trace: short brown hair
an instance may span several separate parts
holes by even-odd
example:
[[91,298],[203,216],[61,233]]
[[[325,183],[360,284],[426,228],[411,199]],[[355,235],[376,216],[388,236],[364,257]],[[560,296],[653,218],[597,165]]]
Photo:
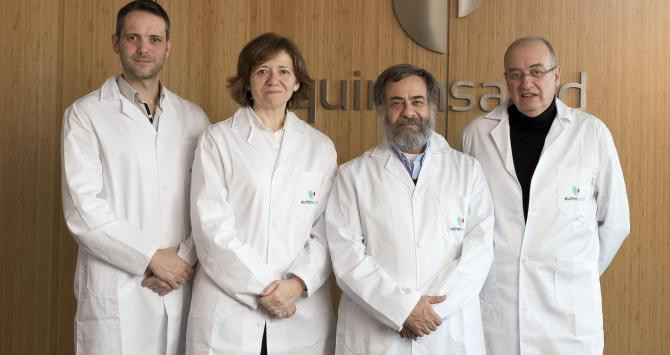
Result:
[[134,0],[122,7],[117,14],[116,27],[115,35],[120,38],[125,22],[126,16],[133,11],[144,11],[162,18],[165,23],[166,39],[170,39],[170,20],[168,14],[160,4],[152,0]]
[[298,90],[293,93],[287,104],[287,108],[290,109],[297,107],[304,101],[308,100],[312,93],[313,81],[309,75],[307,69],[304,59],[297,46],[294,42],[287,38],[274,33],[265,33],[250,41],[242,50],[239,55],[236,75],[227,79],[228,85],[232,97],[236,102],[242,106],[252,106],[253,102],[253,98],[250,91],[250,76],[252,71],[257,67],[283,51],[287,53],[292,59],[294,73],[299,84]]

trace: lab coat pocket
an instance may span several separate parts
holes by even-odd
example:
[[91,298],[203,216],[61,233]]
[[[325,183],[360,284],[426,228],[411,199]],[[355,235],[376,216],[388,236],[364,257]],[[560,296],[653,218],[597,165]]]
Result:
[[381,354],[385,352],[396,337],[397,333],[371,316],[353,301],[347,297],[342,297],[340,307],[342,319],[337,322],[344,327],[344,343],[351,354]]
[[320,202],[327,202],[325,201],[321,201],[321,184],[323,176],[323,172],[295,172],[291,175],[293,176],[294,192],[294,199],[296,206],[296,215],[295,217],[312,221],[314,216],[314,212],[317,208]]
[[197,355],[212,354],[212,346],[211,342],[214,329],[214,321],[210,319],[204,318],[194,315],[190,315],[188,321],[186,340],[186,354]]
[[79,299],[77,305],[76,319],[79,335],[84,341],[83,345],[86,349],[90,342],[96,343],[104,333],[104,337],[115,337],[120,335],[117,333],[119,329],[119,307],[117,287],[118,287],[117,278],[118,270],[93,255],[89,255],[85,262],[85,291],[81,293],[83,297]]
[[467,222],[467,217],[469,209],[469,199],[465,197],[442,196],[438,198],[439,212],[440,214],[439,218],[443,226],[444,236],[449,243],[456,245],[461,245],[466,232]]
[[576,314],[586,312],[591,312],[601,309],[600,291],[597,264],[570,259],[557,258],[555,266],[555,285],[556,299],[558,306],[566,312],[572,314]]
[[559,210],[565,215],[570,216],[582,215],[585,211],[587,202],[593,194],[595,182],[595,173],[593,169],[581,168],[557,168],[557,201]]

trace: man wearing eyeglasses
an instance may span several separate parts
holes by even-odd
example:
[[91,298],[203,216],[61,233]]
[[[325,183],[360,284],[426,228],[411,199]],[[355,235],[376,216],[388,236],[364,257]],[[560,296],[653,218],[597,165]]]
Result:
[[599,280],[629,232],[629,210],[623,175],[610,131],[598,118],[579,110],[568,107],[555,96],[560,82],[560,70],[552,46],[547,40],[537,37],[524,37],[513,42],[505,52],[504,65],[510,100],[489,113],[472,121],[465,129],[462,136],[462,150],[479,160],[489,181],[495,205],[494,262],[480,296],[488,354],[499,354],[602,354],[604,346],[601,295]]

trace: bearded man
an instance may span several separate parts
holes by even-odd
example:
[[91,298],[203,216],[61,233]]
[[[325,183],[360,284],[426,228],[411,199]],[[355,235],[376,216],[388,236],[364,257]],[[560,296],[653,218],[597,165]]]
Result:
[[384,142],[340,167],[331,194],[326,212],[327,234],[336,280],[343,293],[340,301],[336,343],[336,354],[485,354],[485,349],[478,295],[488,273],[493,257],[493,205],[488,185],[477,161],[452,149],[443,137],[434,132],[438,85],[433,75],[423,69],[407,64],[389,67],[378,77],[374,89],[374,100],[385,138]]

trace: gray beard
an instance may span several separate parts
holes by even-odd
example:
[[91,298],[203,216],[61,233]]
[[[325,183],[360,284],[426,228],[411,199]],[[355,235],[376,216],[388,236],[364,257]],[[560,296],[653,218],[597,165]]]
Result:
[[[395,146],[403,152],[407,152],[419,150],[426,145],[435,126],[435,121],[433,112],[431,111],[428,115],[428,119],[425,121],[418,117],[412,118],[400,118],[393,124],[389,123],[388,119],[384,119],[384,135],[389,143]],[[405,124],[410,122],[416,124],[419,128],[419,130],[415,132],[410,129],[406,129],[398,124]]]

